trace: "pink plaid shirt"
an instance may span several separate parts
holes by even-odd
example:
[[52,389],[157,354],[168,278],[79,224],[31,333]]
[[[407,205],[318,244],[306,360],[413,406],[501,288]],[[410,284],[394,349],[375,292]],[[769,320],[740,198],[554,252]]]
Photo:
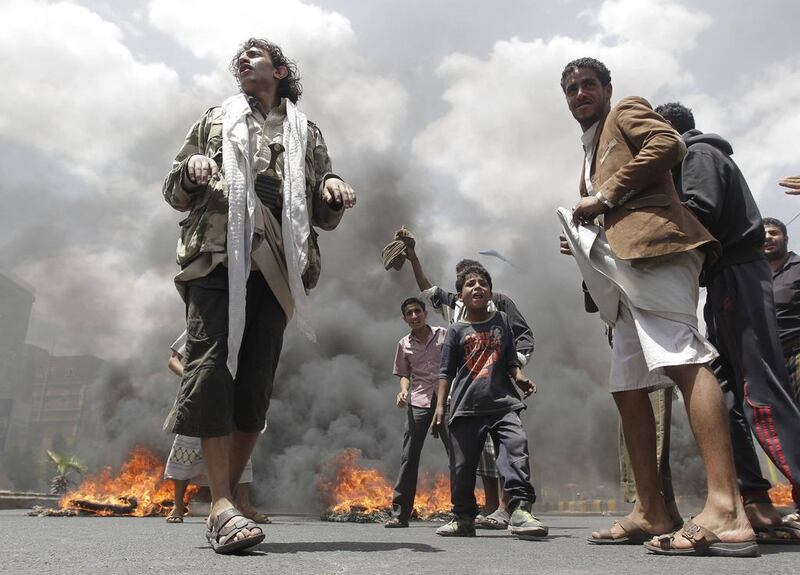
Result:
[[411,380],[409,404],[415,407],[426,408],[430,407],[432,398],[436,389],[440,367],[442,350],[447,330],[443,327],[431,326],[432,332],[426,343],[421,341],[411,332],[399,341],[394,361],[393,373],[400,377],[405,377]]

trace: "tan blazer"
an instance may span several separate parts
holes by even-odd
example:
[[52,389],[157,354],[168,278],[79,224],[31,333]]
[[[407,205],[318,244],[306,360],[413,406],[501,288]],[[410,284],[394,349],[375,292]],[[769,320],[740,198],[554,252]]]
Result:
[[[604,223],[609,244],[616,257],[627,260],[649,258],[688,251],[703,246],[712,254],[719,253],[719,244],[690,211],[681,204],[669,170],[682,159],[686,152],[682,138],[651,107],[644,98],[629,97],[620,101],[602,121],[595,138],[590,177],[594,189],[615,206],[604,214]],[[582,169],[580,185],[580,196],[587,196]]]

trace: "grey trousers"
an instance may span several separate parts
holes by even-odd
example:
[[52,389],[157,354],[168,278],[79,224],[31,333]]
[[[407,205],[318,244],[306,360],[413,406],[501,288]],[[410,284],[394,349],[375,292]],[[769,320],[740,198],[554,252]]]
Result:
[[[394,489],[394,494],[392,502],[392,516],[402,521],[408,521],[413,512],[416,492],[419,464],[421,451],[433,420],[436,403],[436,397],[434,394],[430,408],[413,407],[409,404],[407,410],[407,420],[404,435],[400,471]],[[446,452],[449,453],[450,447],[446,424],[439,434]]]

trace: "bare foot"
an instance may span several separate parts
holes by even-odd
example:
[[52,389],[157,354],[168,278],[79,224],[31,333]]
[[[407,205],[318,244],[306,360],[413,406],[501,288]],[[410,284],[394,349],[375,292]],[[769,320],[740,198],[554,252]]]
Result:
[[782,518],[771,502],[752,502],[744,505],[746,515],[750,523],[753,528],[766,528],[778,526],[782,524]]
[[180,508],[180,510],[177,506],[173,507],[169,514],[166,517],[166,523],[183,523],[183,517],[186,513],[185,508]]
[[271,524],[272,522],[269,516],[265,513],[261,512],[254,507],[250,505],[244,506],[240,504],[238,509],[241,511],[242,515],[252,520],[256,523],[263,524]]
[[[657,516],[654,514],[645,515],[637,506],[626,518],[631,521],[648,533],[660,535],[671,532],[674,528],[674,524],[668,513],[664,509],[663,513]],[[618,539],[627,536],[627,533],[618,522],[615,522],[609,531],[612,539]],[[592,539],[607,539],[606,534],[596,531],[591,533]]]

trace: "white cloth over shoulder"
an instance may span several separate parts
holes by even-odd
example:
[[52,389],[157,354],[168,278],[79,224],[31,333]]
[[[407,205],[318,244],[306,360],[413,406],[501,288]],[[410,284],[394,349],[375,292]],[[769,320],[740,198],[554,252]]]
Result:
[[285,149],[283,191],[282,233],[289,284],[295,306],[295,313],[300,331],[314,343],[316,338],[308,316],[307,305],[307,294],[303,283],[302,276],[308,262],[307,246],[310,233],[310,225],[306,195],[305,161],[308,133],[307,118],[292,102],[286,99],[286,114],[283,126],[283,145]]
[[611,250],[602,227],[595,225],[575,226],[569,209],[559,208],[557,212],[563,230],[584,280],[604,322],[615,329],[610,380],[611,392],[654,387],[647,375],[665,366],[708,363],[718,355],[715,349],[698,330],[697,311],[699,292],[699,277],[704,256],[696,250],[650,261],[630,261],[617,259]]
[[237,376],[238,358],[245,322],[246,287],[250,269],[256,200],[252,168],[253,154],[250,148],[250,136],[246,117],[253,112],[245,95],[241,93],[225,100],[222,105],[223,118],[222,139],[224,175],[228,190],[227,255],[229,300],[228,319],[228,352],[227,365],[232,377]]
[[[250,271],[255,212],[258,205],[254,185],[254,152],[251,148],[247,118],[252,112],[247,97],[241,93],[225,100],[222,105],[222,124],[223,170],[228,189],[227,255],[229,298],[228,353],[227,366],[234,379],[238,368],[238,358],[245,322],[246,287]],[[290,287],[301,332],[313,341],[315,337],[306,312],[306,295],[302,280],[302,273],[307,262],[306,246],[310,231],[310,226],[305,194],[305,157],[307,141],[307,119],[291,102],[287,101],[283,132],[283,143],[285,150],[283,192],[282,233]]]

